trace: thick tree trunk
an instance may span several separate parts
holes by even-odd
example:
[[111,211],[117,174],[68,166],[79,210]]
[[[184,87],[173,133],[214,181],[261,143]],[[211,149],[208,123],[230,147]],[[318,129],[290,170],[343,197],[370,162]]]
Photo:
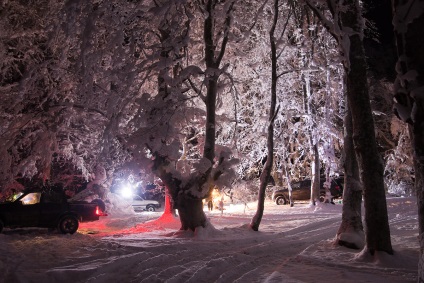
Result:
[[207,84],[206,108],[206,126],[205,137],[204,152],[203,156],[212,162],[213,164],[215,155],[214,151],[215,147],[215,133],[216,135],[215,124],[216,97],[217,87],[217,82],[218,78],[214,76],[210,78]]
[[[346,100],[346,111],[344,119],[344,170],[345,174],[343,196],[342,221],[337,233],[337,243],[340,245],[356,249],[361,249],[364,245],[364,234],[363,230],[361,209],[362,199],[362,187],[360,181],[359,170],[354,148],[352,134],[353,128],[352,123],[352,119],[348,102]],[[352,234],[357,235],[356,240],[352,241]]]
[[183,194],[179,194],[178,199],[178,210],[181,222],[181,230],[190,230],[194,231],[198,227],[205,227],[207,221],[205,213],[203,211],[203,204],[202,199],[197,199],[189,197]]
[[173,174],[167,171],[167,165],[169,165],[169,160],[165,157],[156,154],[153,163],[152,170],[162,181],[165,185],[169,193],[169,197],[172,198],[172,209],[178,209],[181,225],[181,230],[190,230],[194,231],[198,227],[206,227],[206,223],[207,221],[206,216],[203,210],[203,206],[202,199],[194,197],[184,192],[190,191],[192,184],[198,184],[200,180],[192,180],[192,183],[185,185],[187,186],[183,188],[181,180],[174,178]]
[[204,28],[203,32],[206,72],[208,75],[206,84],[207,92],[205,97],[206,111],[205,140],[203,157],[209,160],[211,165],[210,169],[203,173],[199,173],[197,177],[189,182],[184,188],[180,187],[182,182],[175,183],[175,179],[166,172],[162,172],[166,181],[161,177],[170,187],[175,206],[178,210],[183,230],[194,230],[198,227],[206,227],[207,219],[203,209],[202,196],[198,197],[191,194],[185,193],[191,190],[193,186],[200,188],[208,181],[214,181],[218,176],[210,176],[215,159],[215,144],[216,132],[215,128],[216,120],[216,99],[218,88],[218,81],[220,74],[219,66],[224,54],[228,40],[228,32],[231,22],[231,17],[232,5],[227,9],[227,13],[223,28],[225,32],[223,34],[220,49],[217,50],[214,31],[216,22],[215,17],[215,7],[220,2],[216,0],[206,0],[204,6],[205,13]]
[[416,1],[410,0],[405,1],[393,0],[394,19],[393,19],[398,56],[398,61],[396,67],[398,73],[395,85],[395,112],[400,119],[410,124],[409,128],[411,143],[414,153],[415,184],[415,188],[417,196],[419,231],[420,255],[418,269],[418,282],[424,282],[424,55],[423,51],[424,47],[424,1],[420,0]]
[[350,37],[351,47],[350,56],[350,61],[351,67],[348,71],[348,82],[347,87],[349,104],[351,105],[353,125],[353,138],[356,154],[358,158],[360,166],[361,178],[364,189],[364,194],[366,237],[366,247],[372,255],[376,251],[385,251],[391,255],[393,252],[391,244],[384,185],[382,160],[377,149],[375,137],[374,124],[370,104],[367,86],[365,57],[364,56],[359,35]]
[[373,255],[375,251],[384,251],[390,254],[393,254],[391,243],[383,176],[383,163],[378,151],[375,136],[374,125],[369,96],[366,69],[365,53],[361,36],[362,32],[361,12],[358,0],[347,0],[348,6],[342,16],[343,25],[352,29],[352,32],[343,36],[349,36],[350,45],[348,61],[343,62],[347,76],[347,90],[348,102],[351,110],[353,126],[353,138],[356,154],[360,168],[361,178],[364,189],[365,221],[366,247],[367,251]]
[[384,251],[393,255],[391,243],[383,176],[383,164],[377,148],[367,80],[365,54],[363,44],[363,19],[361,15],[360,0],[345,0],[342,11],[333,1],[328,1],[328,8],[333,17],[333,22],[330,22],[310,0],[305,0],[307,4],[322,21],[327,30],[334,36],[344,57],[344,66],[347,77],[347,94],[352,116],[354,146],[360,170],[360,174],[364,191],[365,216],[366,250],[373,255],[375,251]]
[[[165,218],[171,216],[176,208],[177,201],[176,197],[180,189],[179,187],[172,183],[172,175],[166,173],[164,169],[163,169],[169,161],[165,158],[157,156],[155,160],[155,166],[153,166],[153,171],[162,181],[165,185],[165,204],[164,211],[161,218]],[[170,38],[171,34],[169,25],[166,19],[164,19],[159,27],[160,40],[161,44],[160,60],[164,62],[176,60],[170,54],[172,50],[171,50],[168,42]],[[158,74],[158,94],[157,99],[164,101],[170,95],[169,91],[169,87],[164,78],[168,77],[170,72],[173,71],[169,66],[160,70]],[[176,76],[177,75],[176,71],[173,75]],[[183,227],[183,220],[181,220]]]
[[[418,216],[419,228],[419,232],[420,254],[418,268],[418,282],[424,282],[424,154],[422,150],[424,149],[424,139],[421,137],[424,137],[424,120],[422,116],[420,120],[421,127],[414,127],[413,134],[413,146],[415,150],[414,162],[415,172],[415,188],[417,196]],[[420,112],[424,114],[424,107],[422,102]],[[418,135],[417,132],[421,132]],[[417,141],[420,137],[421,139]]]

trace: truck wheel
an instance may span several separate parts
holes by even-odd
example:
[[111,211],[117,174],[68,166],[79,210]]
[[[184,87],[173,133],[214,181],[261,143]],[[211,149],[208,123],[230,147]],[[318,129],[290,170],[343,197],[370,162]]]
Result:
[[147,211],[154,212],[155,211],[155,207],[151,205],[148,205],[146,208]]
[[287,204],[287,200],[282,196],[278,196],[280,197],[277,197],[275,201],[277,205],[283,205]]
[[2,232],[4,225],[3,221],[0,219],[0,234]]
[[78,219],[74,216],[70,215],[66,215],[61,219],[59,223],[58,228],[63,234],[74,234],[78,229],[79,223]]
[[91,203],[96,204],[102,212],[105,212],[105,203],[100,199],[95,199],[91,201]]

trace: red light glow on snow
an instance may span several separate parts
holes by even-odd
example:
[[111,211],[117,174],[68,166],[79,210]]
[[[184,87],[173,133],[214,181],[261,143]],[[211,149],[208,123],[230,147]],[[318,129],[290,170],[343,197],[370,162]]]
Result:
[[[78,232],[82,234],[98,234],[103,236],[107,235],[120,234],[136,234],[155,231],[163,231],[169,229],[178,230],[181,224],[179,219],[171,214],[167,213],[161,216],[157,219],[152,220],[141,223],[133,223],[134,226],[131,228],[126,228],[120,229],[116,224],[117,219],[111,220],[114,218],[108,217],[103,217],[97,221],[80,223],[79,227]],[[122,227],[128,227],[129,220],[121,220]],[[113,223],[110,221],[114,221]]]

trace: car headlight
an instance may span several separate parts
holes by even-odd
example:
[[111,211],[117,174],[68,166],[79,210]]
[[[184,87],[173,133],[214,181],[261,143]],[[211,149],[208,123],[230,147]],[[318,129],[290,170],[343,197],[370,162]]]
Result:
[[126,185],[122,187],[120,191],[120,194],[123,198],[128,199],[132,199],[134,194],[132,189],[131,186],[127,185]]

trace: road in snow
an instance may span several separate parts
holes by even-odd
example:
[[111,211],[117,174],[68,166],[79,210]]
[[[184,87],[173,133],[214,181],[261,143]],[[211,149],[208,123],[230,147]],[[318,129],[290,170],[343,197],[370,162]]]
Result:
[[227,205],[223,214],[217,211],[207,212],[211,225],[194,233],[180,232],[178,219],[172,217],[154,221],[161,216],[161,212],[120,213],[92,223],[83,223],[75,235],[65,235],[49,232],[44,229],[6,229],[0,236],[0,271],[3,276],[1,282],[187,282],[383,282],[416,282],[418,254],[416,203],[413,198],[388,198],[389,215],[394,256],[379,252],[377,260],[361,256],[359,251],[333,245],[333,240],[339,226],[341,217],[341,205],[321,204],[311,208],[307,203],[297,204],[293,207],[276,205],[270,202],[266,203],[264,216],[258,233],[247,228],[256,208],[254,203],[246,208],[242,205]]

